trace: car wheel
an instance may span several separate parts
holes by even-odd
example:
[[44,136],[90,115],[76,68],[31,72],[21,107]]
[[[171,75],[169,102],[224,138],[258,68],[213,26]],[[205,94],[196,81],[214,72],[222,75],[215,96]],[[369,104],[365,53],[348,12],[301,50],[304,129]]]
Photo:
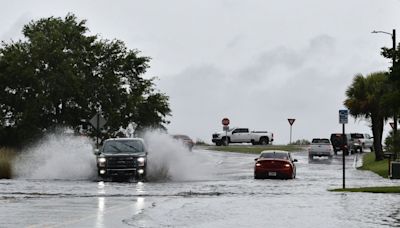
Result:
[[222,145],[221,141],[217,141],[216,144],[216,146],[221,146]]
[[257,174],[259,173],[254,172],[254,179],[263,179],[262,176],[263,175]]
[[269,143],[269,139],[267,137],[263,137],[259,139],[261,140],[258,142],[262,145],[268,145]]
[[228,146],[229,144],[229,139],[225,137],[224,136],[221,140],[221,144],[224,146]]

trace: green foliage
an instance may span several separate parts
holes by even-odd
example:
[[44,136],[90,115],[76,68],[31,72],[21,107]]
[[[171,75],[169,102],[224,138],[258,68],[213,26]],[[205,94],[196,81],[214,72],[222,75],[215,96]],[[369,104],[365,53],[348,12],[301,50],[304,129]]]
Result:
[[[164,118],[171,113],[167,95],[155,91],[153,79],[145,79],[141,76],[146,72],[150,58],[139,56],[139,50],[129,50],[121,40],[102,40],[95,36],[86,35],[88,30],[85,20],[80,21],[72,14],[68,14],[64,19],[51,17],[32,22],[24,26],[23,33],[25,37],[24,41],[20,41],[8,43],[2,42],[0,53],[0,144],[7,145],[18,145],[40,136],[43,132],[56,126],[63,126],[78,127],[83,119],[89,119],[100,109],[108,121],[106,127],[109,133],[118,130],[121,125],[125,127],[131,122],[137,123],[139,129],[147,127],[161,127],[168,122]],[[93,135],[94,131],[88,132]]]
[[195,144],[200,146],[204,146],[208,145],[204,140],[197,138],[199,139],[197,139]]
[[378,161],[375,160],[375,157],[373,153],[366,153],[363,157],[363,165],[358,169],[364,170],[368,170],[373,172],[385,178],[389,177],[388,176],[388,160],[386,159]]
[[350,188],[342,189],[344,188],[330,190],[330,191],[337,192],[357,192],[376,193],[400,193],[400,186],[384,186],[382,187],[372,187],[354,188]]
[[[399,142],[400,144],[400,135],[398,132],[396,135],[396,140],[395,141],[394,139],[393,134],[394,134],[393,130],[391,131],[390,131],[388,136],[385,139],[386,151],[392,152],[396,152],[399,153],[399,150],[398,150],[400,147]],[[394,144],[394,140],[396,143],[396,145]],[[400,157],[399,155],[396,157]]]
[[375,160],[383,160],[382,140],[384,120],[389,116],[389,109],[384,105],[383,98],[388,92],[388,78],[386,72],[379,72],[370,74],[365,77],[360,74],[355,76],[352,83],[346,91],[346,99],[344,102],[345,106],[349,109],[350,114],[356,118],[370,118],[371,122],[371,127],[374,138],[374,149],[376,157]]
[[12,177],[12,162],[15,157],[16,154],[14,150],[7,148],[0,148],[0,179],[5,178],[9,179],[10,178]]
[[306,139],[302,139],[300,140],[301,139],[297,140],[296,141],[291,143],[290,145],[310,145],[310,141]]

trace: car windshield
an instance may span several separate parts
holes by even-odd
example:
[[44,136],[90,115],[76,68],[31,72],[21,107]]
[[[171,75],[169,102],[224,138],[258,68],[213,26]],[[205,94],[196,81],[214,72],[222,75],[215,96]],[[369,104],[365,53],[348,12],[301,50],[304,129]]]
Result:
[[364,138],[363,134],[359,134],[355,133],[356,134],[351,134],[351,138],[358,139]]
[[288,155],[287,153],[275,152],[270,152],[266,153],[262,153],[260,157],[263,158],[268,158],[283,159],[288,159]]
[[319,139],[314,139],[313,138],[312,143],[324,143],[329,144],[330,143],[329,139],[325,139],[325,138],[320,139],[318,138]]
[[172,137],[178,140],[190,140],[190,138],[188,136],[184,135],[175,135]]
[[103,152],[106,153],[111,153],[115,154],[122,153],[139,153],[144,152],[144,146],[142,142],[143,141],[135,140],[116,140],[112,141],[106,141],[103,147]]

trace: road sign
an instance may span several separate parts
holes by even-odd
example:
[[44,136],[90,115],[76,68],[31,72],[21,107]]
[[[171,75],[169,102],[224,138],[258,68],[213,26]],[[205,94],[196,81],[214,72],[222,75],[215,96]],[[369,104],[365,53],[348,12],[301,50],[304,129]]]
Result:
[[228,118],[223,118],[222,120],[222,124],[225,126],[229,125],[230,121]]
[[339,123],[342,124],[347,124],[348,122],[348,110],[339,110]]
[[107,122],[105,118],[104,118],[102,114],[98,113],[96,114],[91,118],[89,122],[93,125],[94,128],[98,130],[103,127],[106,123]]
[[289,124],[292,126],[296,119],[288,119]]

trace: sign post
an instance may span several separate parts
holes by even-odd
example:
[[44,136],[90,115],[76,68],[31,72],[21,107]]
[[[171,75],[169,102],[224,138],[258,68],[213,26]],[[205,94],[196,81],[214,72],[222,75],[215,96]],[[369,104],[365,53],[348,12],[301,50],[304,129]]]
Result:
[[107,122],[103,115],[100,113],[96,113],[89,121],[96,130],[97,131],[96,138],[96,147],[98,150],[99,146],[99,138],[100,128],[102,128],[106,123]]
[[292,126],[296,119],[292,118],[289,118],[288,121],[290,125],[290,143],[289,144],[293,143],[292,142]]
[[229,142],[228,141],[227,133],[229,129],[229,125],[230,121],[228,118],[223,118],[222,121],[223,129],[225,132],[225,144],[223,145],[228,145]]
[[[349,123],[348,122],[348,110],[339,110],[339,124],[342,124],[342,142],[345,143],[347,142],[347,139],[345,135],[345,124]],[[342,149],[342,154],[343,172],[343,189],[345,189],[345,153]]]

